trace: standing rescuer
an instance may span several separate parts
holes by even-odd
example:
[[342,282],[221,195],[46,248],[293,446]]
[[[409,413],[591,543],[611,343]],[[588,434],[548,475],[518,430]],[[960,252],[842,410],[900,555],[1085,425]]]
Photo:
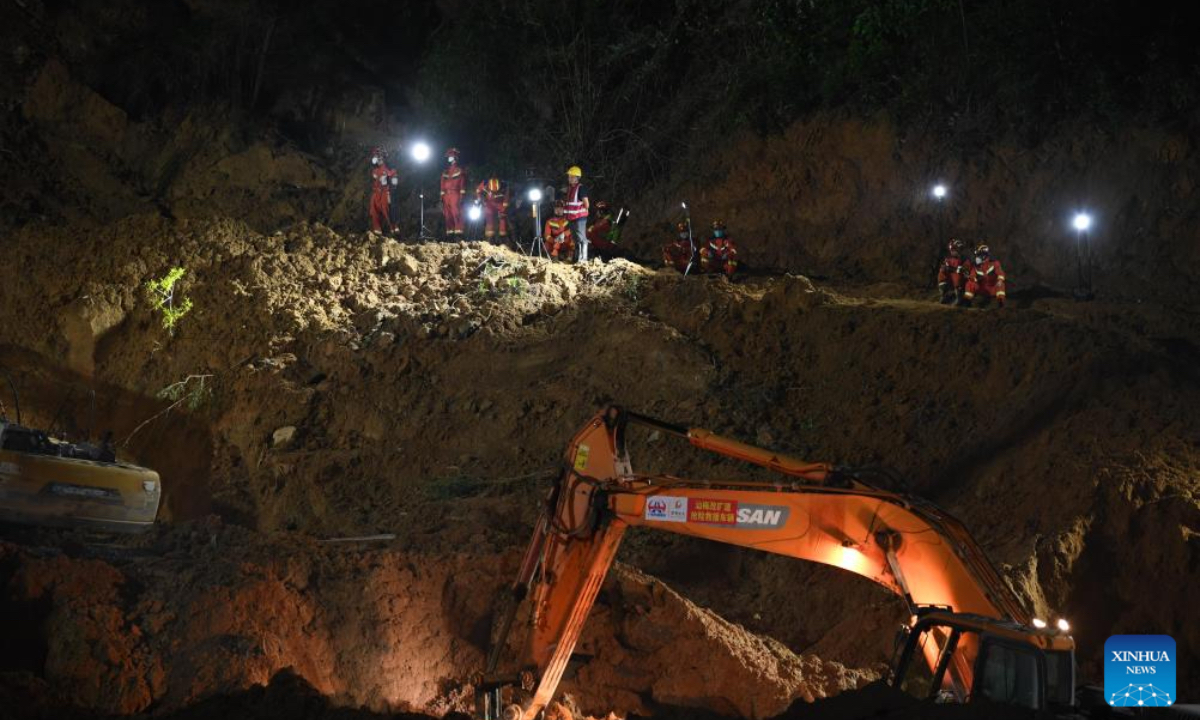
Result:
[[494,175],[490,178],[480,183],[476,190],[476,200],[482,202],[485,224],[485,238],[491,241],[496,234],[498,224],[498,233],[500,238],[506,238],[508,233],[507,214],[510,197],[507,185]]
[[952,239],[948,245],[948,253],[939,266],[937,281],[942,303],[962,302],[964,290],[972,269],[971,259],[962,256],[965,245],[962,240]]
[[544,246],[548,256],[552,259],[570,258],[574,250],[574,245],[570,221],[565,218],[565,203],[561,200],[554,202],[554,215],[546,220],[543,234]]
[[682,221],[677,224],[677,236],[670,242],[663,246],[663,262],[665,267],[672,267],[681,273],[686,272],[688,266],[693,260],[693,249],[686,221]]
[[579,166],[572,166],[566,171],[568,185],[564,202],[566,219],[574,224],[573,238],[577,238],[578,262],[586,262],[588,258],[587,221],[589,213],[589,203],[587,191],[581,183],[582,171]]
[[967,302],[971,302],[977,295],[995,298],[999,307],[1004,308],[1006,299],[1006,281],[1005,274],[998,260],[992,259],[990,255],[990,248],[985,244],[981,244],[976,248],[974,262],[970,271],[964,296]]
[[700,263],[701,271],[707,273],[720,273],[728,277],[732,277],[738,267],[736,243],[726,235],[726,226],[723,220],[715,220],[712,224],[712,235],[706,243],[700,248]]
[[369,207],[369,213],[372,229],[377,232],[392,232],[393,228],[389,215],[390,204],[389,189],[389,176],[392,172],[385,163],[386,156],[381,148],[376,147],[372,150],[371,163],[372,190]]
[[467,191],[467,176],[465,170],[459,165],[459,158],[460,154],[457,148],[451,147],[446,152],[446,160],[447,164],[441,175],[440,184],[440,195],[447,239],[461,238],[464,232],[464,226],[461,205]]

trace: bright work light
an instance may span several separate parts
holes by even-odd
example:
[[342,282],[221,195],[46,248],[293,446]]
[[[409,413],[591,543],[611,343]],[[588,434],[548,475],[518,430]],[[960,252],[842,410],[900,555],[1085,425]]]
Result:
[[1090,228],[1091,222],[1091,218],[1089,214],[1080,212],[1075,215],[1073,221],[1073,226],[1076,230],[1081,232],[1086,231]]
[[411,153],[414,160],[419,163],[423,163],[431,156],[431,150],[428,144],[424,142],[417,142],[412,146]]
[[940,200],[944,198],[947,194],[947,189],[945,185],[941,184],[936,184],[932,189],[932,194],[934,198]]
[[540,189],[535,187],[529,190],[528,197],[531,202],[537,202],[541,201],[542,197],[542,193]]
[[481,208],[477,205],[472,205],[468,212],[468,218],[472,221],[477,221],[481,218],[482,214]]

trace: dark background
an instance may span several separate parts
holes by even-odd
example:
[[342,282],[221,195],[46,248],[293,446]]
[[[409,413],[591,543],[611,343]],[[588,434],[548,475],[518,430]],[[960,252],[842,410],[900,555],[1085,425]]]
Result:
[[247,133],[269,124],[304,151],[319,153],[344,140],[335,117],[348,109],[374,119],[382,136],[416,133],[463,148],[470,162],[514,176],[532,166],[542,173],[574,161],[591,169],[589,178],[630,191],[688,163],[732,130],[778,131],[808,112],[835,108],[863,115],[886,110],[905,127],[936,127],[965,144],[1002,132],[1017,131],[1032,144],[1065,120],[1119,125],[1134,116],[1188,129],[1195,125],[1200,63],[1190,5],[1119,0],[849,0],[838,2],[795,0],[636,2],[505,1],[492,3],[354,0],[308,2],[188,0],[90,2],[7,0],[11,55],[25,53],[62,58],[75,76],[135,119],[175,117],[200,104],[243,119]]

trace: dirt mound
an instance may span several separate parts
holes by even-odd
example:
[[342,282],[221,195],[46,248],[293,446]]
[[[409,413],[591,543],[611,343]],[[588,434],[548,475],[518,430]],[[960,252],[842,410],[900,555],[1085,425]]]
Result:
[[20,136],[2,162],[6,171],[0,185],[0,199],[7,212],[0,223],[5,229],[30,220],[112,221],[131,214],[161,212],[177,217],[209,217],[215,208],[266,230],[307,218],[334,215],[346,184],[333,169],[269,133],[249,140],[229,112],[196,107],[185,115],[137,120],[76,79],[63,62],[51,59],[38,67],[21,68],[28,82],[11,100],[17,113],[10,120],[10,133]]
[[[0,241],[5,256],[0,343],[17,348],[19,379],[69,364],[83,376],[162,409],[159,390],[190,377],[206,377],[207,392],[190,411],[183,404],[139,431],[127,450],[146,453],[138,438],[169,446],[198,424],[207,438],[157,462],[176,521],[210,508],[227,521],[271,532],[290,529],[317,536],[394,532],[398,549],[438,564],[461,553],[502,556],[525,541],[546,482],[558,466],[564,440],[599,406],[612,401],[811,458],[896,468],[915,491],[952,510],[967,523],[1016,589],[1039,614],[1065,614],[1077,629],[1083,680],[1099,677],[1099,650],[1108,634],[1155,627],[1195,654],[1200,638],[1183,603],[1146,603],[1143,589],[1152,583],[1194,591],[1200,554],[1200,445],[1194,409],[1200,400],[1200,321],[1187,313],[1146,303],[1074,303],[1050,297],[1028,298],[1003,312],[971,312],[870,292],[821,286],[795,275],[739,283],[650,272],[628,263],[556,265],[479,243],[415,246],[303,224],[267,237],[233,221],[174,221],[141,216],[107,226],[29,227]],[[653,683],[672,655],[628,615],[611,631],[632,645],[597,650],[591,680],[614,707],[689,704],[760,716],[780,710],[787,693],[817,697],[863,677],[830,668],[824,660],[870,669],[886,659],[900,604],[870,583],[796,562],[669,536],[632,532],[621,557],[731,621],[823,660],[791,659],[771,643],[721,644],[737,663],[695,669],[726,697],[698,696],[684,681]],[[255,660],[226,661],[217,623],[194,631],[207,643],[198,687],[227,687],[224,669],[259,682],[322,651],[299,639]],[[699,477],[746,472],[652,434],[632,437],[634,468]],[[176,265],[187,269],[180,291],[194,308],[168,333],[141,288]],[[338,697],[383,697],[368,674],[335,676],[302,670],[314,687]],[[723,689],[723,676],[762,677],[770,712]],[[329,612],[308,590],[294,594],[274,614],[299,618]],[[250,540],[244,575],[231,570],[228,583],[240,588],[269,551]],[[708,638],[722,623],[685,613],[665,616]],[[125,411],[107,417],[122,438],[143,419]],[[445,667],[475,667],[478,643],[448,657]],[[157,686],[143,678],[121,697],[143,697]],[[163,697],[190,698],[196,694],[166,682]],[[54,408],[29,398],[30,413],[49,418]],[[247,610],[261,604],[249,594],[226,599]],[[475,591],[473,618],[483,617],[486,593]],[[170,626],[155,638],[179,638],[184,626]],[[622,668],[657,657],[632,676]],[[428,689],[437,683],[417,673],[413,682]]]
[[[1160,281],[1163,263],[1191,265],[1200,260],[1195,211],[1195,178],[1200,161],[1194,141],[1183,131],[1135,125],[1111,134],[1092,125],[1066,126],[1033,145],[1018,137],[961,138],[951,147],[942,128],[902,132],[884,117],[868,119],[827,114],[798,120],[783,132],[765,137],[747,134],[713,150],[704,166],[646,191],[639,200],[643,218],[660,218],[660,225],[633,224],[626,234],[645,257],[657,257],[657,247],[669,237],[681,200],[688,200],[698,229],[719,216],[728,222],[731,236],[739,241],[739,256],[750,265],[865,282],[893,283],[903,297],[930,285],[945,238],[960,237],[971,246],[986,242],[1007,271],[1011,292],[1074,288],[1076,237],[1069,224],[1072,213],[1087,208],[1097,217],[1090,239],[1094,251],[1097,288],[1107,297],[1155,298],[1168,303],[1195,297],[1192,289]],[[934,182],[946,182],[951,192],[941,206],[929,194]]]
[[[374,548],[362,543],[331,545],[287,535],[268,538],[211,519],[119,543],[90,541],[85,535],[40,534],[63,546],[0,544],[5,617],[21,617],[24,632],[10,636],[6,663],[19,658],[24,665],[3,668],[28,680],[40,705],[123,715],[154,709],[156,714],[192,707],[192,717],[225,703],[257,705],[255,698],[212,700],[271,682],[282,670],[293,673],[333,706],[382,712],[417,711],[436,714],[471,710],[471,673],[481,668],[495,594],[515,570],[516,554],[486,555],[463,553],[429,555]],[[667,703],[748,717],[766,717],[798,699],[822,697],[870,680],[872,676],[812,657],[798,657],[777,642],[751,634],[694,605],[651,578],[622,567],[607,582],[580,652],[590,657],[564,689],[580,709],[600,714],[612,709],[645,711]]]
[[777,641],[751,633],[690,602],[653,578],[628,568],[619,568],[609,579],[576,652],[591,657],[574,679],[563,684],[564,694],[605,698],[606,704],[587,703],[583,708],[592,712],[608,708],[629,713],[648,712],[661,707],[688,707],[733,717],[760,718],[775,716],[796,700],[808,702],[866,684],[877,676],[868,671],[856,670],[812,656],[799,656]]

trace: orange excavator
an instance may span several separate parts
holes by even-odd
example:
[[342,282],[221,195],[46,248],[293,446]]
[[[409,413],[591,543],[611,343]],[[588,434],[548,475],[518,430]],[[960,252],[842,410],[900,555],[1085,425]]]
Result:
[[[911,695],[940,702],[995,701],[1037,710],[1070,712],[1075,699],[1074,641],[1064,618],[1050,624],[1027,612],[961,523],[928,501],[862,481],[880,472],[803,461],[694,428],[673,425],[612,406],[594,416],[567,446],[563,471],[551,491],[501,613],[485,669],[477,686],[477,716],[489,720],[535,720],[553,697],[626,529],[634,525],[732,544],[838,567],[876,582],[901,597],[911,617],[898,636],[890,682]],[[730,480],[696,481],[666,475],[634,473],[626,448],[626,434],[631,424],[686,439],[694,447],[775,471],[768,481]],[[526,599],[531,616],[526,656],[518,659],[519,672],[498,674],[516,614]]]

